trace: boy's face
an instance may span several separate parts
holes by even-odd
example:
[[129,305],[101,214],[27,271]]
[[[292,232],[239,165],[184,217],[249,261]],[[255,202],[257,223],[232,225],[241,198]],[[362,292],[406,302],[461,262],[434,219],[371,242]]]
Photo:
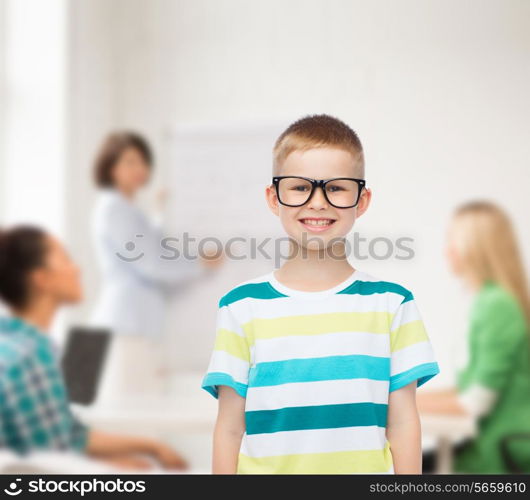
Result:
[[[266,198],[272,212],[279,216],[286,233],[300,245],[310,250],[323,250],[347,235],[357,218],[365,212],[368,207],[371,197],[370,189],[363,189],[357,207],[349,208],[337,208],[327,202],[322,189],[316,188],[311,197],[304,205],[297,207],[291,207],[280,204],[274,186],[270,185],[266,188]],[[355,159],[350,152],[340,149],[327,147],[311,149],[306,151],[294,151],[287,156],[279,172],[279,176],[302,176],[317,180],[343,177],[360,178]]]

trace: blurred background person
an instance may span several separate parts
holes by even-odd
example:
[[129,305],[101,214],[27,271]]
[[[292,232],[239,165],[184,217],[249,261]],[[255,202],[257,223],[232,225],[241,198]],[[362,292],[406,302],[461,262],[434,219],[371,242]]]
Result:
[[149,181],[154,161],[152,149],[145,138],[131,131],[117,131],[108,135],[101,146],[94,163],[94,177],[99,193],[93,214],[92,226],[94,243],[102,276],[102,289],[91,319],[93,324],[109,328],[113,334],[113,338],[110,357],[107,361],[98,402],[117,403],[120,398],[134,397],[138,394],[159,394],[165,391],[171,367],[164,338],[165,322],[169,296],[174,292],[179,291],[218,266],[221,260],[213,255],[189,257],[177,255],[172,248],[161,246],[164,236],[160,220],[145,213],[137,203],[137,194]]
[[0,447],[22,454],[37,450],[58,450],[79,452],[122,467],[149,468],[152,461],[144,456],[150,456],[167,468],[182,468],[186,465],[184,459],[169,447],[152,439],[114,435],[90,429],[76,418],[70,410],[68,396],[61,371],[56,349],[47,332],[60,306],[80,302],[82,295],[78,269],[58,240],[37,227],[19,226],[0,232],[0,297],[10,309],[10,315],[0,318]]
[[[457,373],[457,387],[452,390],[426,391],[417,395],[420,412],[458,415],[467,414],[478,420],[477,436],[462,442],[455,448],[455,471],[466,473],[497,473],[512,472],[503,457],[502,447],[505,439],[508,454],[521,470],[530,473],[530,304],[526,278],[513,229],[508,216],[496,205],[487,201],[477,201],[462,205],[456,210],[449,229],[447,255],[451,269],[475,296],[470,316],[468,342],[468,364]],[[425,454],[424,472],[432,471],[432,454]]]

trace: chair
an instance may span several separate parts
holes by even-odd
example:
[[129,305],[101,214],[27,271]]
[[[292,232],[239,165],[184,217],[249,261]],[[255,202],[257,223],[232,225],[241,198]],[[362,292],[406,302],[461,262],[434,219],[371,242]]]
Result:
[[[506,468],[511,473],[528,473],[530,465],[530,433],[515,433],[504,436],[500,441],[499,446],[500,452]],[[520,462],[516,459],[513,451],[510,447],[516,442],[519,442],[528,440],[528,456],[524,457],[525,463],[526,466],[522,466]]]

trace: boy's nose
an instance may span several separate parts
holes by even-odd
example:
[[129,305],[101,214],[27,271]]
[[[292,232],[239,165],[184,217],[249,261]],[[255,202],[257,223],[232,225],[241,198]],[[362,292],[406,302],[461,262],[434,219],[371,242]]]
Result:
[[308,207],[316,209],[327,208],[328,203],[325,197],[323,189],[321,187],[317,187],[313,193],[308,203]]

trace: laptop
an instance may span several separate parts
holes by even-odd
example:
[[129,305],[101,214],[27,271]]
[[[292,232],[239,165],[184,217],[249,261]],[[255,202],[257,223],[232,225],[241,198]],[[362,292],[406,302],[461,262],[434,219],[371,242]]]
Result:
[[62,368],[70,402],[86,405],[93,403],[96,398],[100,378],[102,374],[111,336],[111,330],[99,328],[75,326],[70,329],[63,353],[62,362]]

